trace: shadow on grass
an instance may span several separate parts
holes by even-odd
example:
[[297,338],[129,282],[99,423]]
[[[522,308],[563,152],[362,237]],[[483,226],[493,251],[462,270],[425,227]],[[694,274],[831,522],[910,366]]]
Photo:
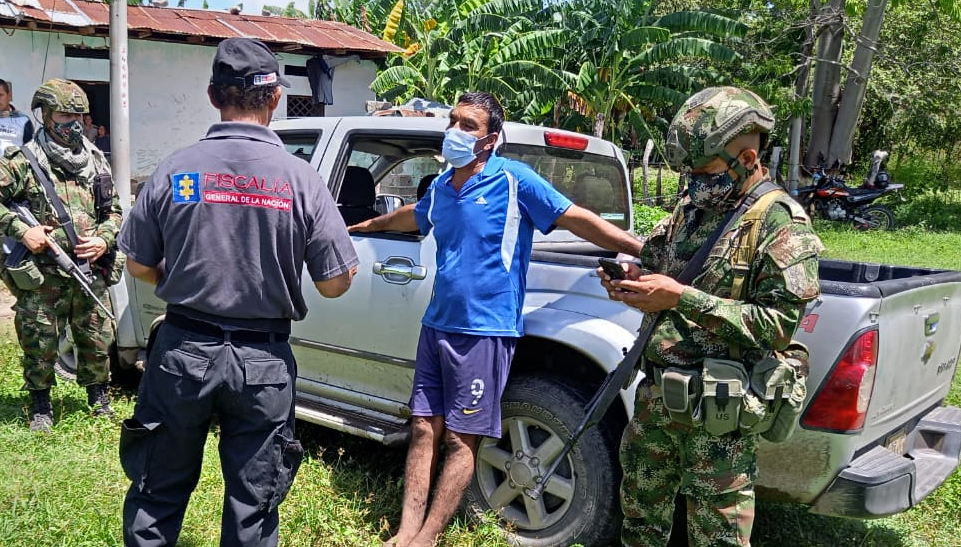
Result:
[[[404,469],[408,445],[392,447],[377,442],[302,421],[297,421],[297,436],[304,446],[305,452],[321,461],[330,471],[331,488],[338,494],[348,499],[354,497],[376,500],[369,506],[370,511],[363,516],[363,522],[373,530],[383,529],[385,518],[390,524],[393,533],[399,524],[402,502]],[[388,538],[385,532],[383,539]]]
[[751,543],[753,547],[781,547],[785,545],[796,547],[902,547],[907,546],[902,533],[876,521],[867,521],[823,516],[810,513],[805,506],[759,502],[757,509],[757,514]]
[[[55,424],[64,417],[78,412],[86,415],[90,413],[90,408],[87,404],[86,395],[81,387],[79,392],[75,386],[65,387],[65,382],[61,380],[58,385],[52,386],[50,396],[53,409]],[[0,422],[17,421],[27,422],[32,406],[32,399],[29,391],[18,390],[13,392],[8,391],[0,392]]]

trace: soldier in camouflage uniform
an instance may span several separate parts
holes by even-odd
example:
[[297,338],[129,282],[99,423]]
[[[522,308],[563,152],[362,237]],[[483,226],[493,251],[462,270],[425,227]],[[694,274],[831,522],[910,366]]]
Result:
[[[110,173],[110,166],[102,153],[83,137],[82,115],[89,111],[88,99],[82,89],[71,81],[56,79],[45,82],[35,93],[30,108],[41,108],[43,126],[25,147],[30,149],[49,176],[74,225],[79,245],[73,246],[20,147],[8,147],[0,160],[0,229],[4,235],[21,241],[32,253],[45,279],[38,290],[17,292],[15,326],[23,352],[24,387],[32,396],[31,430],[48,432],[53,422],[50,388],[56,383],[53,365],[58,357],[58,343],[64,328],[70,326],[77,353],[77,383],[85,386],[95,415],[112,415],[108,393],[109,371],[108,350],[114,339],[113,323],[69,274],[59,269],[45,251],[51,239],[76,259],[93,263],[114,247],[121,222],[120,204],[114,191],[109,213],[98,215],[95,205],[94,184],[95,176]],[[6,206],[14,202],[26,202],[42,226],[30,227]],[[93,290],[102,302],[109,302],[105,273],[100,267],[91,267],[94,273]]]
[[[817,254],[823,249],[805,213],[786,193],[777,197],[764,216],[754,260],[744,280],[743,300],[730,299],[733,279],[731,255],[738,242],[738,223],[718,240],[691,286],[682,285],[675,280],[729,211],[769,176],[758,160],[775,120],[768,106],[754,93],[734,87],[708,88],[689,98],[671,123],[667,141],[667,160],[674,169],[689,172],[689,189],[672,214],[654,228],[640,253],[644,265],[657,273],[643,276],[637,266],[629,265],[626,281],[613,281],[598,269],[611,298],[648,312],[662,312],[644,355],[656,372],[670,366],[700,370],[706,357],[732,359],[732,348],[747,368],[772,350],[785,350],[798,326],[807,303],[819,295]],[[736,432],[715,437],[703,428],[674,422],[664,408],[659,387],[647,379],[637,389],[634,415],[624,433],[621,444],[623,529],[623,546],[666,546],[671,533],[675,496],[679,492],[687,496],[688,539],[691,546],[724,545],[748,546],[754,515],[757,435]]]

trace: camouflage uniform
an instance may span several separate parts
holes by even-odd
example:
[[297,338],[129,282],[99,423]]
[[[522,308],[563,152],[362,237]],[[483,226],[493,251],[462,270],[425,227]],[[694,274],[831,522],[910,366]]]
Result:
[[[733,277],[731,257],[740,237],[737,222],[713,247],[700,274],[683,293],[677,306],[662,313],[644,354],[655,367],[679,366],[700,370],[705,357],[730,358],[733,345],[741,350],[740,360],[749,366],[774,349],[786,349],[802,317],[807,302],[819,296],[817,254],[823,248],[802,208],[785,194],[767,210],[758,239],[758,251],[744,282],[744,301],[730,299]],[[674,423],[661,403],[658,387],[645,383],[636,392],[635,413],[621,440],[621,460],[624,476],[620,493],[625,520],[621,538],[624,546],[663,546],[670,538],[675,495],[679,491],[687,496],[688,535],[691,546],[722,545],[749,545],[754,512],[753,482],[757,473],[755,452],[758,437],[736,433],[715,437],[702,428]],[[654,228],[642,249],[641,260],[655,271],[676,279],[729,211],[739,203],[735,194],[706,209],[695,208],[689,196],[682,199],[673,213]],[[709,152],[712,157],[722,156],[716,149]]]
[[[44,253],[34,256],[44,277],[43,285],[36,291],[18,291],[17,297],[15,325],[23,353],[24,389],[33,392],[48,390],[56,382],[53,365],[57,358],[59,338],[65,326],[70,326],[77,353],[77,382],[83,386],[104,385],[109,381],[108,350],[114,339],[113,323],[69,274],[59,269],[51,257]],[[49,158],[42,144],[49,136],[42,128],[34,140],[24,146],[32,151],[49,175],[56,191],[73,222],[78,236],[99,237],[105,241],[108,249],[116,248],[116,239],[121,222],[121,211],[115,191],[111,213],[98,222],[92,183],[95,174],[110,173],[110,166],[103,154],[87,141],[83,143],[89,158],[84,167],[73,173]],[[73,247],[44,193],[20,147],[8,147],[0,161],[0,231],[7,236],[21,240],[29,227],[5,206],[12,202],[28,202],[30,210],[41,223],[57,228],[49,234],[66,253],[72,253]],[[93,265],[95,277],[92,287],[100,300],[106,304],[109,300],[104,273]],[[74,85],[59,79],[43,85],[55,89],[80,90]],[[86,96],[77,107],[86,110]]]

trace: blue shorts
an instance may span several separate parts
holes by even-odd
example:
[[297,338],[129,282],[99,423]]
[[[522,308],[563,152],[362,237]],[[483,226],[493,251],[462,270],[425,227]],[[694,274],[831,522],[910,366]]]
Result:
[[414,416],[445,416],[445,427],[455,432],[499,438],[501,434],[501,414],[500,403],[518,339],[510,337],[490,337],[443,332],[423,325],[419,339],[410,407]]

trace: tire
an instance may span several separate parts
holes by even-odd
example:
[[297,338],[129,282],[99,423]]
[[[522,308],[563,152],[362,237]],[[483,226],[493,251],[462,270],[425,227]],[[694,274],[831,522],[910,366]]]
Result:
[[[77,367],[76,352],[68,326],[61,335],[58,347],[58,357],[54,367],[55,374],[63,380],[76,382]],[[121,367],[118,349],[115,342],[109,347],[109,360],[112,384],[124,388],[137,388],[142,374],[138,369]]]
[[503,435],[501,439],[483,438],[479,445],[474,477],[465,495],[466,510],[476,520],[489,510],[497,514],[503,522],[508,541],[516,545],[535,547],[578,544],[588,547],[607,547],[617,538],[621,519],[618,498],[620,471],[617,448],[619,432],[610,431],[611,425],[602,423],[586,431],[561,465],[538,500],[527,497],[522,490],[534,486],[533,478],[545,472],[571,432],[583,417],[586,398],[573,388],[555,380],[531,376],[524,376],[511,380],[502,398],[502,423]]
[[858,216],[866,220],[867,223],[859,225],[859,228],[866,230],[878,229],[888,231],[893,229],[895,224],[895,220],[893,212],[885,206],[881,205],[871,205],[860,210]]
[[61,333],[58,345],[58,358],[54,365],[54,370],[57,376],[62,379],[68,381],[76,382],[77,365],[76,354],[69,326],[67,326]]

